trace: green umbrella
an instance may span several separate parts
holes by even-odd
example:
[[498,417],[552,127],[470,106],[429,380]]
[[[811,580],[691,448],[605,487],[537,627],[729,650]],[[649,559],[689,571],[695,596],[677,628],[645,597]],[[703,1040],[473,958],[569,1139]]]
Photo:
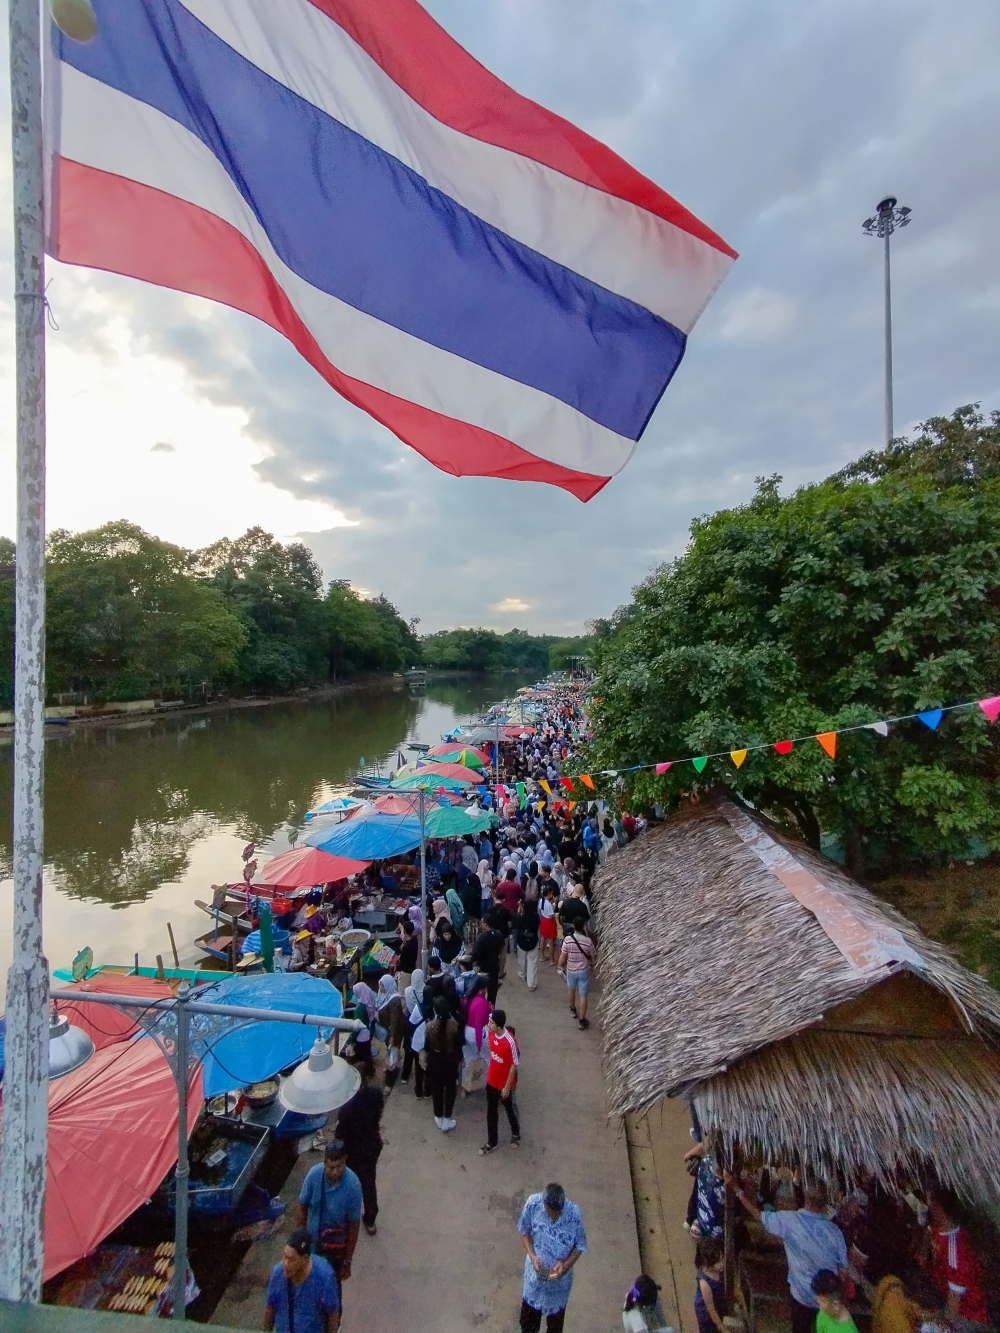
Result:
[[439,775],[425,769],[416,772],[397,774],[392,779],[390,785],[393,790],[416,790],[423,788],[429,792],[434,792],[440,788],[454,792],[460,791],[473,784],[468,780]]
[[458,807],[444,807],[436,806],[427,813],[425,820],[426,836],[432,838],[448,838],[483,832],[494,826],[498,821],[496,816],[480,810],[476,810],[470,814],[466,809]]

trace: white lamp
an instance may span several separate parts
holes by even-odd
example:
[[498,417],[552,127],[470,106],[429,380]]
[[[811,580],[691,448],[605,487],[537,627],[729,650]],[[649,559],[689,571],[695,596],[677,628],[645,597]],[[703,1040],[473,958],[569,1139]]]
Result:
[[68,1019],[53,1008],[50,1014],[49,1043],[49,1080],[56,1079],[74,1071],[85,1063],[94,1054],[95,1046],[89,1035],[80,1028],[69,1024]]
[[328,1044],[318,1035],[307,1061],[298,1066],[289,1078],[283,1080],[277,1098],[286,1109],[305,1115],[317,1115],[334,1110],[348,1102],[360,1087],[361,1077],[359,1072],[339,1056],[334,1056]]

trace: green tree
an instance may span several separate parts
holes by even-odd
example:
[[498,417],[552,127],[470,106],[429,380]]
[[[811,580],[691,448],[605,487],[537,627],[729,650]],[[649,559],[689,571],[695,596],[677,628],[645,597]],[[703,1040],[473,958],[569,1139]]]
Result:
[[793,823],[816,846],[823,831],[841,836],[853,870],[898,859],[957,854],[975,837],[1000,848],[1000,795],[997,742],[978,708],[947,714],[936,732],[915,721],[899,723],[884,740],[863,724],[995,693],[1000,689],[1000,482],[995,461],[998,423],[964,407],[949,420],[927,422],[913,443],[871,455],[832,479],[780,498],[777,477],[762,479],[750,504],[695,521],[686,554],[655,572],[599,636],[595,750],[587,764],[604,768],[722,752],[856,725],[862,729],[838,737],[835,761],[810,739],[782,758],[772,750],[752,752],[739,770],[728,758],[712,759],[699,780],[690,764],[676,767],[659,779],[649,770],[624,779],[634,798],[676,800],[682,789],[711,782],[726,785],[782,821]]
[[234,670],[247,636],[240,619],[227,609],[221,593],[191,577],[191,553],[153,537],[129,522],[117,521],[78,535],[54,530],[47,544],[47,691],[83,690],[106,698],[125,699],[141,697],[150,690],[190,689],[203,681],[213,683]]

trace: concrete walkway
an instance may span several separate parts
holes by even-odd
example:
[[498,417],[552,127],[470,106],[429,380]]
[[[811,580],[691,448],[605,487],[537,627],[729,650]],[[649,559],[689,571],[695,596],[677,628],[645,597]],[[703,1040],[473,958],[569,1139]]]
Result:
[[[520,1306],[523,1253],[515,1226],[526,1196],[557,1180],[582,1210],[590,1249],[577,1265],[565,1327],[568,1333],[613,1333],[621,1328],[621,1305],[640,1267],[627,1148],[623,1128],[608,1124],[593,991],[591,1030],[581,1033],[569,1014],[564,983],[548,965],[540,966],[539,987],[532,995],[518,979],[513,955],[497,1001],[516,1030],[521,1053],[518,1099],[522,1118],[522,1147],[512,1150],[505,1118],[500,1115],[500,1150],[484,1159],[477,1154],[486,1137],[484,1093],[457,1102],[458,1128],[446,1136],[435,1128],[430,1101],[416,1101],[410,1087],[397,1086],[388,1101],[382,1129],[387,1142],[379,1167],[380,1212],[377,1237],[360,1236],[351,1278],[345,1285],[344,1333],[514,1333]],[[302,1176],[320,1157],[311,1152],[300,1159],[282,1195],[289,1201],[285,1231],[252,1247],[212,1320],[233,1327],[260,1328],[267,1278],[282,1249]]]

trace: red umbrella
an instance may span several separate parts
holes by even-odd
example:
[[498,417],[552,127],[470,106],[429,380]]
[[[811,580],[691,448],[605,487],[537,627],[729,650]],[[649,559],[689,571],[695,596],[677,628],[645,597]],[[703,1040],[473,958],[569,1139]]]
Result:
[[419,796],[415,793],[411,796],[401,794],[390,794],[377,797],[373,803],[375,807],[380,813],[394,815],[411,815],[418,810]]
[[308,845],[303,845],[273,858],[259,873],[260,883],[276,887],[293,888],[316,885],[338,880],[357,873],[366,868],[369,863],[335,856]]
[[478,757],[484,765],[490,763],[490,756],[480,747],[476,747],[468,744],[450,743],[443,743],[429,749],[426,753],[430,757],[456,753],[462,750],[467,750]]
[[[49,1085],[48,1163],[44,1220],[44,1280],[49,1279],[90,1252],[140,1206],[151,1197],[177,1159],[177,1099],[173,1075],[161,1050],[151,1038],[117,1042],[95,1052],[84,1065]],[[188,1131],[192,1130],[203,1103],[201,1065],[192,1074],[188,1095]],[[115,1011],[101,1005],[102,1017]]]

